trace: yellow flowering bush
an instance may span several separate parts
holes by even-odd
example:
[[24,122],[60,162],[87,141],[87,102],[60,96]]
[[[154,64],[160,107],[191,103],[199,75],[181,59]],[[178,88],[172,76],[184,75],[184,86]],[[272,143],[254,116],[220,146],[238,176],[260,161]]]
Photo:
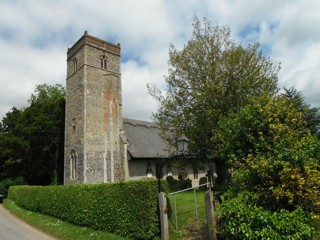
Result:
[[244,190],[251,191],[258,195],[257,204],[273,210],[278,210],[284,208],[291,211],[300,207],[305,211],[313,218],[319,218],[320,211],[320,141],[308,128],[305,109],[297,107],[296,103],[281,96],[274,98],[265,96],[258,100],[253,100],[251,104],[245,107],[239,112],[220,122],[221,131],[220,136],[222,140],[222,155],[228,157],[230,165],[233,170],[232,176],[234,189],[238,192]]

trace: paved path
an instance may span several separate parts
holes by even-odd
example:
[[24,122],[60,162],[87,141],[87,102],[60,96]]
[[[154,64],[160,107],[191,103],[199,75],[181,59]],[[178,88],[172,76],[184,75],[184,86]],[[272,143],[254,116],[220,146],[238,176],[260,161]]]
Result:
[[33,228],[13,215],[5,209],[3,207],[1,203],[0,206],[0,240],[52,240],[56,239],[45,234],[40,231]]

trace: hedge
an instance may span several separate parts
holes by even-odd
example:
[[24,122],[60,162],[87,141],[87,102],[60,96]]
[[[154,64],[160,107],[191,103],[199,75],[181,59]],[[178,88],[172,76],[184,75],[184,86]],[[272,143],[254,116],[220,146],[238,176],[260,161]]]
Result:
[[12,186],[19,185],[23,185],[24,183],[25,185],[24,180],[22,177],[18,177],[14,179],[12,179],[8,178],[1,181],[0,182],[0,194],[2,194],[4,198],[6,198],[8,193],[8,189]]
[[84,184],[60,186],[15,186],[10,188],[8,198],[12,199],[20,206],[31,211],[40,212],[79,225],[114,233],[121,236],[133,239],[150,239],[159,234],[158,224],[157,205],[157,185],[156,181],[144,180],[115,183],[101,184]]
[[167,184],[170,191],[173,192],[186,189],[192,187],[192,180],[188,179],[180,179],[178,180],[171,176],[168,176],[166,179]]
[[282,208],[279,212],[272,212],[262,207],[257,206],[244,201],[242,203],[237,199],[231,199],[223,202],[218,225],[219,233],[219,237],[223,239],[262,239],[260,240],[269,239],[288,239],[292,240],[309,239],[311,240],[314,230],[303,210],[299,208],[291,212]]

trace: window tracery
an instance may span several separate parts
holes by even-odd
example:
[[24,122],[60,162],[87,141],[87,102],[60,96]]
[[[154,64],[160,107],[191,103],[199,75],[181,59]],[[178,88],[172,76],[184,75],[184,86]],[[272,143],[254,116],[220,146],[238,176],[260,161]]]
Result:
[[100,56],[100,67],[103,69],[107,69],[108,67],[108,61],[107,57],[103,55],[104,56]]

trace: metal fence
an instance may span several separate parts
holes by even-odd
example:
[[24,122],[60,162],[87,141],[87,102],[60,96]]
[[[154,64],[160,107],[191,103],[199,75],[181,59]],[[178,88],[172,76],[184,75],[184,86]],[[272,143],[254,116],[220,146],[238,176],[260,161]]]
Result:
[[[168,194],[168,195],[171,200],[171,205],[172,203],[172,195],[173,197],[173,204],[172,208],[173,208],[174,217],[175,229],[179,231],[178,220],[179,222],[178,216],[182,216],[184,214],[189,214],[193,215],[195,220],[198,225],[199,223],[199,218],[204,219],[205,217],[203,213],[205,212],[205,207],[204,198],[199,201],[199,199],[197,199],[197,192],[196,190],[203,186],[208,186],[208,183],[206,183],[195,187],[194,187],[178,191]],[[186,203],[185,201],[181,204],[185,204],[192,208],[190,208],[184,211],[179,212],[177,205],[178,205],[177,200],[177,195],[178,195],[185,192],[189,192],[193,191],[193,197],[192,204],[190,201]],[[202,213],[200,217],[199,215],[199,209],[203,211],[201,211]],[[190,213],[191,210],[194,213]],[[204,193],[203,191],[203,195],[204,197]],[[184,226],[180,226],[180,228],[182,227]]]

